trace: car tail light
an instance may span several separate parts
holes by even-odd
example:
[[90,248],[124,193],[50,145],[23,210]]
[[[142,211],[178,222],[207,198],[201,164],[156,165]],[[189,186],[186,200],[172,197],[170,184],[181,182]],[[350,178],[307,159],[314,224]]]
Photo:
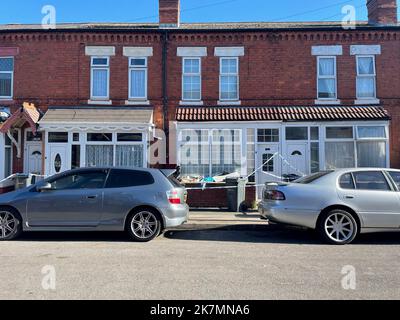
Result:
[[269,200],[280,201],[286,200],[286,198],[283,192],[276,190],[266,190],[264,195],[265,199]]
[[181,204],[181,199],[178,192],[176,191],[168,191],[167,193],[167,197],[171,205],[172,204]]

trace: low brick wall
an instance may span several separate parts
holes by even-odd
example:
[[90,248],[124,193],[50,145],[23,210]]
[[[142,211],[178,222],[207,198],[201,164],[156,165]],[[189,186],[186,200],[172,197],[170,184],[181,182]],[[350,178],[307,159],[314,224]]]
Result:
[[[197,184],[185,184],[185,188],[189,188],[188,193],[188,205],[192,208],[228,208],[228,189],[214,189],[220,187],[224,187],[228,186],[224,183],[212,183],[208,184],[204,190],[190,190],[190,188],[202,188],[204,185],[196,183]],[[246,189],[246,198],[245,205],[250,208],[252,207],[256,198],[256,186],[248,186]]]

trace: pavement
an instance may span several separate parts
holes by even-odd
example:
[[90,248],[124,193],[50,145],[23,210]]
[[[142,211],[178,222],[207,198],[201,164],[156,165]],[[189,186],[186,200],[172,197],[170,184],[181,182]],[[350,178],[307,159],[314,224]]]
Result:
[[199,211],[191,213],[191,219],[187,225],[165,232],[163,236],[147,244],[133,243],[122,233],[27,233],[18,241],[0,243],[0,299],[207,299],[351,299],[400,299],[400,233],[369,235],[363,235],[351,246],[332,246],[322,243],[316,233],[298,228],[273,225],[258,219],[257,213],[241,214]]

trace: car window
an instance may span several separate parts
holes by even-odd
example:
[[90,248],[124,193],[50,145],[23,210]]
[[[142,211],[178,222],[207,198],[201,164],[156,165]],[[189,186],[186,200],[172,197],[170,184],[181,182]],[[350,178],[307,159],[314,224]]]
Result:
[[355,189],[355,187],[353,179],[351,174],[349,173],[348,173],[341,176],[340,179],[339,183],[341,188],[344,189]]
[[322,172],[315,173],[311,175],[298,179],[294,181],[295,183],[304,184],[308,184],[313,182],[327,175],[332,173],[334,171],[320,171]]
[[388,172],[393,180],[397,186],[398,187],[400,188],[400,172],[392,171],[390,171]]
[[151,173],[143,171],[134,170],[112,169],[106,183],[106,188],[122,188],[138,186],[150,185],[156,183]]
[[357,189],[364,190],[390,190],[390,187],[383,173],[384,172],[376,171],[366,171],[364,172],[354,172],[353,174],[356,186]]
[[56,178],[56,179],[49,182],[54,190],[60,190],[83,189],[98,189],[103,188],[107,175],[107,171],[92,171],[88,172],[81,172],[70,174],[60,177]]

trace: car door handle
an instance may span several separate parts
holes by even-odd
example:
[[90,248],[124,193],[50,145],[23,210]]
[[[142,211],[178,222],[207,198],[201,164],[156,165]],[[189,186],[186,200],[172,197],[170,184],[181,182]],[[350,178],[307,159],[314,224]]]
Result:
[[356,197],[349,195],[345,196],[346,199],[353,199]]
[[92,195],[94,196],[87,196],[87,199],[92,199],[90,200],[96,199],[99,197],[96,195]]

